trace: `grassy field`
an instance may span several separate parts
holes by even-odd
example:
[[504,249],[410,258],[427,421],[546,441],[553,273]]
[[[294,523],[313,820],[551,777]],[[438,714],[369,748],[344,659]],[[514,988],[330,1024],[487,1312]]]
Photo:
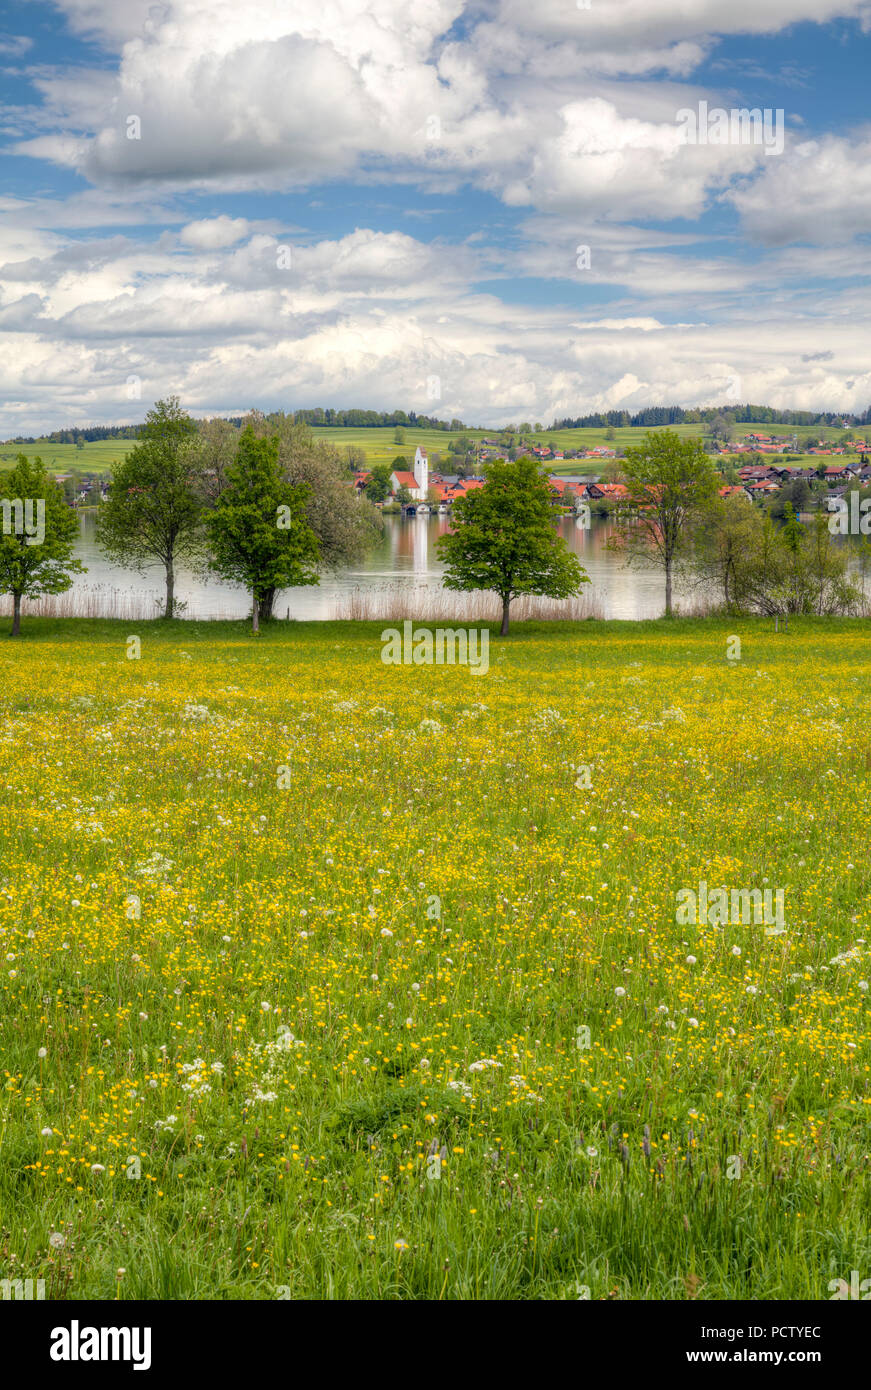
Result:
[[[368,466],[378,463],[390,463],[401,454],[411,465],[418,444],[432,455],[440,454],[442,471],[450,471],[452,456],[447,452],[452,436],[449,432],[427,429],[406,429],[405,443],[395,444],[393,427],[381,429],[348,429],[324,427],[313,429],[315,437],[331,442],[343,452],[352,447],[364,449]],[[122,459],[133,446],[133,441],[111,440],[87,444],[80,451],[74,444],[51,444],[41,440],[32,445],[0,444],[0,471],[12,465],[20,451],[32,456],[39,453],[50,470],[59,472],[108,474],[114,461]],[[603,446],[618,449],[638,444],[646,432],[644,428],[617,428],[610,440],[607,429],[590,429],[543,431],[530,436],[536,443],[547,444],[556,449]],[[736,439],[755,429],[770,433],[797,433],[800,441],[810,435],[832,439],[845,432],[833,428],[772,426],[739,425],[733,431]],[[569,460],[549,463],[550,470],[558,474],[590,470],[601,466],[590,460]],[[701,425],[678,425],[670,427],[683,436],[699,435],[704,432]],[[498,438],[497,431],[471,430],[463,432],[470,438]],[[820,461],[812,456],[804,455],[793,465],[807,467]]]
[[87,444],[80,450],[73,444],[59,444],[40,441],[32,445],[0,444],[0,471],[13,466],[19,454],[24,452],[29,458],[39,454],[49,471],[75,474],[109,474],[113,462],[122,460],[133,446],[134,441],[120,439],[96,441]]
[[[741,659],[726,660],[733,623],[530,624],[491,644],[489,674],[475,678],[465,667],[384,666],[378,624],[279,624],[254,642],[241,625],[27,621],[23,640],[0,645],[6,814],[0,819],[0,1033],[5,1069],[0,1114],[1,1278],[45,1278],[48,1298],[829,1299],[828,1281],[871,1269],[867,1208],[871,1102],[868,1041],[869,921],[867,691],[871,668],[867,622],[794,620],[787,635],[760,621],[740,622]],[[677,893],[714,887],[784,890],[783,924],[677,921]]]

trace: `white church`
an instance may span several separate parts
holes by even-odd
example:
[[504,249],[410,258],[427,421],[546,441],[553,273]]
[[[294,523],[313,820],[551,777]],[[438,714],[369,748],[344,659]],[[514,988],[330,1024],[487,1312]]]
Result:
[[403,485],[407,488],[413,500],[425,502],[429,488],[429,467],[427,453],[417,445],[413,466],[413,472],[403,471],[395,471],[391,473],[390,482],[394,496]]

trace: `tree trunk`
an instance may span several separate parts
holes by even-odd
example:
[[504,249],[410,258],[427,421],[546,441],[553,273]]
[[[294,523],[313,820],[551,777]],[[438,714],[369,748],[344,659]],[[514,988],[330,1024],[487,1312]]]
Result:
[[173,560],[170,558],[166,563],[166,599],[164,615],[164,619],[172,618],[174,610],[174,567]]
[[256,592],[252,590],[252,635],[259,635],[259,628],[260,606],[259,600]]
[[12,627],[11,636],[20,636],[21,594],[16,592],[14,596],[13,627]]
[[666,561],[665,576],[666,583],[665,616],[672,617],[672,570],[671,561]]
[[509,631],[510,604],[511,598],[503,598],[503,604],[502,619],[500,633],[501,636],[507,636]]
[[272,620],[274,615],[273,612],[276,591],[273,587],[265,591],[260,601],[260,620],[263,622],[268,622]]

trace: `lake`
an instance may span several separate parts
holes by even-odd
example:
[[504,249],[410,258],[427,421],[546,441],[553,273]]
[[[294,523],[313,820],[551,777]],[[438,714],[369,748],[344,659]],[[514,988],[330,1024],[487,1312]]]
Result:
[[[275,617],[320,620],[343,615],[352,596],[412,589],[440,590],[443,568],[436,555],[435,542],[451,526],[449,517],[436,515],[408,517],[384,516],[384,532],[379,542],[358,565],[324,576],[319,586],[284,590],[275,603]],[[560,517],[557,528],[592,580],[582,591],[592,610],[599,616],[634,620],[661,616],[664,606],[664,581],[660,570],[627,568],[604,546],[614,527],[605,519],[593,517],[590,530],[580,529],[572,516]],[[143,616],[162,603],[163,573],[160,566],[141,574],[113,566],[98,549],[95,539],[96,515],[92,510],[79,513],[80,537],[75,553],[89,571],[76,579],[71,595],[82,611],[114,596],[123,606],[123,616]],[[185,618],[243,618],[250,612],[250,601],[243,589],[212,579],[205,582],[182,567],[176,574],[176,596],[187,605]],[[676,584],[675,601],[686,596]]]

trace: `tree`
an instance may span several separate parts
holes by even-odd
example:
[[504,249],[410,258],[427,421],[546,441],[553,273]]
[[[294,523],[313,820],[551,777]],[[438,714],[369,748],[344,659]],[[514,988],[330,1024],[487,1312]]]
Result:
[[252,595],[252,632],[258,634],[262,600],[282,588],[317,584],[318,543],[305,518],[306,486],[290,484],[285,477],[279,459],[278,437],[257,438],[250,426],[241,434],[234,462],[227,468],[227,482],[205,524],[210,551],[210,568],[226,580],[243,585]]
[[393,442],[396,444],[403,445],[406,441],[406,431],[398,425],[394,431]]
[[10,593],[13,599],[13,615],[12,636],[20,636],[21,599],[64,592],[72,586],[71,576],[84,571],[82,564],[71,557],[79,528],[75,515],[65,501],[63,491],[48,475],[39,455],[31,463],[25,455],[19,453],[16,466],[2,476],[0,483],[0,508],[3,512],[0,530],[0,593]]
[[628,493],[615,512],[617,530],[608,545],[621,552],[628,563],[648,563],[652,554],[660,561],[665,573],[665,614],[672,617],[672,579],[676,559],[689,540],[688,526],[716,491],[717,477],[700,438],[682,438],[674,430],[648,431],[640,447],[626,449],[621,471]]
[[[357,563],[379,534],[381,520],[366,496],[361,498],[354,487],[349,485],[348,471],[339,448],[326,441],[317,440],[308,426],[281,412],[265,416],[255,411],[245,418],[257,437],[278,436],[279,460],[283,475],[288,482],[306,487],[305,519],[318,541],[320,567],[324,570]],[[265,592],[260,607],[261,622],[271,619],[275,593]]]
[[380,464],[374,464],[364,488],[367,498],[372,502],[384,502],[391,494],[391,473],[395,471],[396,465],[394,460],[394,465]]
[[140,572],[158,562],[164,566],[166,589],[164,618],[171,618],[175,609],[175,568],[179,560],[200,555],[202,543],[202,452],[196,424],[181,408],[178,397],[170,397],[148,412],[136,446],[121,463],[113,467],[108,499],[98,515],[97,542],[114,563]]
[[573,595],[589,578],[553,527],[549,485],[536,462],[526,457],[511,463],[500,459],[487,465],[485,485],[458,499],[452,507],[453,528],[437,542],[446,564],[443,586],[454,591],[493,590],[502,600],[501,636],[508,635],[511,600],[524,593],[563,598]]

